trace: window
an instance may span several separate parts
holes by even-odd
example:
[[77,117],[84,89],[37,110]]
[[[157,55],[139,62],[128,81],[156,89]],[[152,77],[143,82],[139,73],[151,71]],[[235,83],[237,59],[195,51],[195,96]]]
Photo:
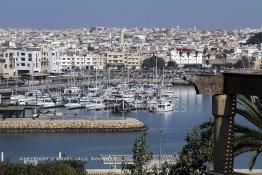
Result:
[[25,56],[25,53],[21,53],[22,56]]
[[25,61],[25,58],[21,58],[21,61]]
[[29,52],[28,57],[32,57],[32,54],[30,53]]
[[21,63],[21,66],[25,66],[25,63]]
[[32,61],[32,58],[30,57],[29,56],[28,61]]
[[19,66],[19,64],[16,65]]
[[7,69],[7,64],[5,64],[5,69]]
[[30,67],[30,64],[27,64],[27,67]]

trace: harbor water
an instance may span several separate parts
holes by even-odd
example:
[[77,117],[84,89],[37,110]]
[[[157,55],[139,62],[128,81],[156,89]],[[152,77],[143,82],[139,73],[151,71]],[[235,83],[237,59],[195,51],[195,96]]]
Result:
[[[12,162],[22,162],[29,157],[38,159],[42,161],[47,161],[58,156],[59,151],[68,156],[87,161],[86,168],[109,168],[109,165],[104,165],[99,158],[100,155],[105,154],[131,154],[133,145],[135,140],[136,139],[144,134],[143,132],[130,132],[128,133],[28,133],[6,134],[0,134],[0,152],[4,152],[4,157]],[[194,126],[197,126],[206,121],[212,118],[211,105],[211,95],[197,95],[193,87],[189,86],[176,86],[175,91],[178,97],[175,102],[175,109],[171,112],[159,112],[149,113],[148,111],[140,110],[136,110],[122,114],[103,111],[86,111],[86,109],[79,109],[67,111],[63,108],[51,109],[53,110],[65,112],[66,116],[75,117],[101,118],[114,117],[130,117],[138,119],[147,125],[148,129],[146,132],[147,138],[150,145],[150,149],[153,153],[158,154],[160,149],[160,129],[163,129],[162,140],[162,154],[170,154],[179,153],[179,152],[185,143],[186,134],[192,130]],[[247,168],[250,154],[246,154],[240,156],[235,159],[235,168]],[[262,158],[260,157],[257,161],[255,168],[262,168]],[[236,117],[237,122],[243,123],[246,121],[240,117]]]

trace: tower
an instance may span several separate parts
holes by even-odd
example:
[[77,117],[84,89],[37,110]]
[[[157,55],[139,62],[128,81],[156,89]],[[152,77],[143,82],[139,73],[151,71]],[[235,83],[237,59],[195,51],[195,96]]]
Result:
[[109,36],[109,43],[111,47],[112,45],[112,33],[110,31]]
[[122,28],[121,31],[119,41],[121,49],[123,49],[124,43],[124,31]]

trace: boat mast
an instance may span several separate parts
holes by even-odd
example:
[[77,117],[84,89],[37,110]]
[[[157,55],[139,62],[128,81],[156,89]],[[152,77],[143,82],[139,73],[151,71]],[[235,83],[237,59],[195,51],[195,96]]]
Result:
[[158,62],[157,64],[157,57],[155,57],[156,59],[156,72],[155,70],[156,76],[156,84],[158,84],[157,75],[158,74],[157,71],[158,67],[157,66]]

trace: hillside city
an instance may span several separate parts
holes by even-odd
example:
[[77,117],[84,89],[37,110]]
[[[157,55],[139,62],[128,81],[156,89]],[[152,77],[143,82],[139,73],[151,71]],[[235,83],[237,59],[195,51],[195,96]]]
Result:
[[165,62],[174,61],[180,67],[188,67],[193,66],[208,67],[217,66],[232,67],[244,59],[248,62],[237,67],[246,68],[261,69],[261,64],[262,54],[261,45],[251,45],[245,44],[248,39],[256,33],[261,32],[262,29],[248,29],[250,28],[229,31],[219,30],[210,31],[197,29],[196,27],[186,29],[182,29],[178,26],[174,28],[114,28],[98,27],[75,29],[22,29],[4,28],[0,29],[0,77],[5,79],[32,73],[47,74],[59,74],[67,71],[87,69],[102,69],[110,67],[113,69],[124,67],[131,69],[140,69],[144,60],[154,55],[163,58]]

